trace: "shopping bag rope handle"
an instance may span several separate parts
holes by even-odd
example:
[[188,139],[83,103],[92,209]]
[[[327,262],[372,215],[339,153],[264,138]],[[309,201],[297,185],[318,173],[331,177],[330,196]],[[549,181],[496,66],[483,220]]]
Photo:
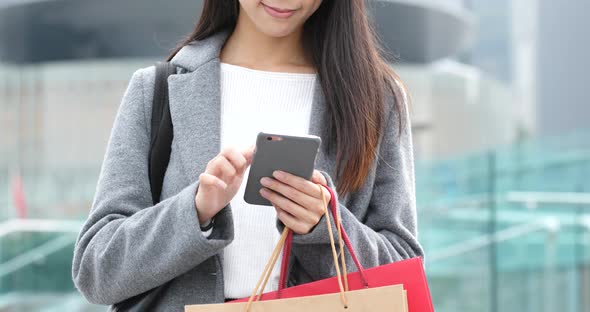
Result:
[[[364,287],[368,289],[369,285],[364,269],[359,260],[348,236],[343,226],[340,221],[336,200],[331,200],[330,203],[330,210],[336,221],[339,237],[344,243],[349,252],[358,271]],[[289,262],[292,244],[292,230],[286,240],[283,250],[283,256],[282,260],[278,291],[279,291],[278,297],[281,298],[281,292],[286,286],[288,271],[288,264]],[[333,190],[329,186],[318,183],[315,183],[322,186],[330,192],[332,199],[336,198]],[[346,290],[348,290],[348,286],[347,279],[345,279],[346,285]],[[341,247],[341,256],[344,257],[344,253]],[[344,270],[346,270],[346,266],[344,266]]]
[[[285,227],[280,238],[273,251],[264,269],[262,274],[257,283],[254,290],[251,295],[246,306],[246,312],[250,310],[252,302],[260,300],[261,296],[280,254],[280,252],[291,232],[289,228]],[[340,266],[337,253],[329,215],[330,213],[329,209],[325,209],[325,217],[328,229],[332,254],[337,276],[340,292],[340,297],[344,307],[347,308],[347,302],[345,294],[345,289],[342,281],[345,280],[344,284],[346,284],[346,292],[348,289],[348,285],[347,276],[342,274],[340,270]],[[346,268],[342,242],[343,238],[341,234],[341,225],[339,219],[335,213],[335,217],[339,234],[339,240],[341,255],[342,266],[346,273]],[[324,186],[317,184],[319,185],[323,201],[325,206],[327,205],[324,194]]]

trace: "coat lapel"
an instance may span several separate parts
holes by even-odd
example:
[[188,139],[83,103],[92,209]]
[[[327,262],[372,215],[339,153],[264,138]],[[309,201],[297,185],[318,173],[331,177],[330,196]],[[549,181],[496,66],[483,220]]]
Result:
[[220,102],[219,61],[212,60],[200,67],[192,73],[174,75],[169,78],[170,108],[173,125],[174,139],[173,149],[178,148],[186,177],[190,181],[196,180],[201,172],[205,171],[207,162],[215,157],[220,152]]
[[[204,171],[209,160],[213,159],[220,151],[221,113],[220,67],[219,53],[228,35],[228,32],[221,32],[204,40],[185,46],[170,62],[184,69],[182,73],[169,76],[169,97],[174,136],[173,152],[178,149],[187,184],[198,179],[199,174]],[[318,135],[325,141],[323,125],[325,124],[326,112],[323,93],[318,78],[315,85],[309,128],[309,134]],[[315,169],[327,171],[333,178],[334,170],[333,157],[327,157],[325,148],[321,148],[316,159]]]

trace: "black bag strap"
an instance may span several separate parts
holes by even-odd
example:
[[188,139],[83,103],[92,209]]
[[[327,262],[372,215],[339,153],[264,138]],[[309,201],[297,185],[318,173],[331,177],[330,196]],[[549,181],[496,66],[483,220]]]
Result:
[[171,146],[173,138],[173,128],[169,106],[168,83],[168,77],[176,72],[176,67],[168,62],[161,62],[156,64],[156,70],[151,122],[151,137],[148,167],[149,165],[149,176],[153,203],[157,204],[160,200],[164,176],[170,160]]

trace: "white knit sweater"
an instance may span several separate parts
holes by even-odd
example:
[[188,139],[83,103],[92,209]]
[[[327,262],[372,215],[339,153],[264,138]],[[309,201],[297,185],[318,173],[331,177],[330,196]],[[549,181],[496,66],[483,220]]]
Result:
[[[255,143],[258,132],[299,135],[306,135],[308,131],[316,74],[292,73],[255,70],[221,62],[221,149],[233,145],[241,149]],[[249,167],[238,192],[231,201],[234,223],[234,241],[224,249],[223,266],[225,298],[239,298],[249,296],[262,272],[280,235],[276,228],[276,213],[273,207],[247,204],[243,198]],[[276,290],[278,286],[280,261],[278,261],[264,291]]]

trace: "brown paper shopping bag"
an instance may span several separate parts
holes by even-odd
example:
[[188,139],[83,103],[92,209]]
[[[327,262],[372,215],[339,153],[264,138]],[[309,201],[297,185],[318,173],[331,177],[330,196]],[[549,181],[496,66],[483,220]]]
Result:
[[[325,217],[329,233],[333,259],[336,270],[338,287],[340,292],[336,293],[298,297],[294,298],[267,300],[260,301],[263,291],[286,240],[290,233],[289,228],[285,229],[270,258],[248,302],[235,302],[216,304],[193,305],[185,306],[185,312],[276,312],[317,311],[329,312],[334,311],[359,312],[408,312],[407,295],[402,285],[393,285],[349,291],[345,259],[343,253],[343,242],[339,218],[334,214],[337,225],[341,255],[340,259],[342,263],[339,263],[333,234],[331,228],[331,223],[328,209]],[[319,185],[323,195],[326,186]],[[344,275],[340,270],[340,264],[344,269]]]
[[199,305],[187,306],[184,312],[242,312],[246,311],[253,312],[287,312],[320,311],[328,312],[335,311],[358,312],[407,312],[407,307],[405,291],[401,285],[395,285],[376,288],[372,288],[346,292],[347,308],[345,308],[340,300],[339,294],[332,294],[304,297],[253,302],[247,311],[248,302],[242,302],[222,304]]

